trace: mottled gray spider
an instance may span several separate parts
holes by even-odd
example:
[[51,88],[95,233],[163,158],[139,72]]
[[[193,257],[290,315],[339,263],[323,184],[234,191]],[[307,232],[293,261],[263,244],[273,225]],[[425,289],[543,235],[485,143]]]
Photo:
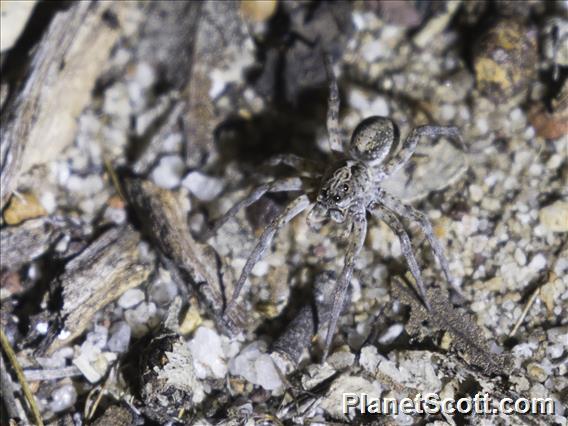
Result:
[[329,218],[338,223],[347,223],[350,228],[350,241],[345,257],[343,269],[337,281],[330,322],[326,336],[323,360],[327,357],[353,271],[355,260],[363,246],[367,231],[367,213],[385,222],[399,238],[403,254],[416,283],[424,304],[429,307],[424,284],[418,264],[412,250],[409,236],[398,217],[416,221],[425,235],[449,283],[454,286],[447,261],[440,243],[434,235],[429,219],[425,214],[406,204],[381,188],[381,182],[403,166],[412,156],[421,137],[449,137],[463,146],[457,127],[433,126],[428,125],[415,128],[406,139],[399,150],[395,153],[399,140],[399,129],[394,121],[386,117],[375,116],[364,119],[355,129],[349,142],[342,143],[338,118],[339,108],[339,96],[337,83],[329,65],[328,72],[330,78],[327,123],[329,142],[335,160],[330,168],[294,155],[281,155],[271,160],[270,165],[284,164],[320,180],[318,189],[306,188],[299,177],[280,179],[259,186],[218,219],[205,238],[212,235],[230,218],[236,215],[239,210],[250,205],[269,192],[304,192],[296,198],[267,226],[246,262],[225,312],[234,308],[241,290],[255,264],[263,257],[277,231],[302,212],[311,208],[307,218],[311,229],[317,229],[319,223]]

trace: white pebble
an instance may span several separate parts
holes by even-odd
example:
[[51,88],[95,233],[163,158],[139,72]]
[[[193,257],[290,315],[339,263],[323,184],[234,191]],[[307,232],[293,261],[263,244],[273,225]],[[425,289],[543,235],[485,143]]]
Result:
[[355,356],[353,353],[345,351],[338,351],[329,356],[327,360],[328,364],[332,366],[336,370],[340,370],[344,369],[353,365],[355,360]]
[[52,394],[52,400],[50,403],[50,409],[56,413],[61,412],[73,406],[77,399],[77,393],[74,386],[71,384],[67,384],[54,390]]
[[404,328],[402,324],[392,324],[385,332],[385,333],[381,335],[379,339],[379,343],[384,344],[388,344],[394,341],[402,332]]
[[282,386],[282,382],[271,357],[265,353],[260,351],[260,345],[256,342],[243,349],[240,354],[231,361],[230,366],[230,371],[232,375],[242,376],[251,383],[262,386],[264,389],[271,390],[277,389]]
[[558,344],[554,344],[547,347],[547,355],[552,359],[556,359],[561,357],[564,351],[564,347],[562,345]]
[[161,158],[159,164],[151,173],[152,180],[159,186],[166,189],[171,189],[177,187],[181,181],[185,167],[184,163],[179,156],[166,156]]
[[477,185],[472,185],[469,188],[471,200],[478,203],[483,197],[483,191],[481,187]]
[[454,106],[450,104],[444,104],[441,109],[441,116],[443,120],[447,122],[448,121],[452,120],[455,116],[456,111]]
[[178,293],[178,289],[176,285],[173,281],[164,281],[160,280],[153,285],[150,289],[149,295],[151,299],[159,305],[163,305],[171,302]]
[[202,201],[210,201],[216,198],[221,192],[223,188],[222,180],[220,179],[209,176],[197,171],[189,173],[183,180],[182,185],[186,188],[197,198]]
[[40,198],[40,202],[41,204],[48,214],[53,214],[55,211],[57,207],[55,196],[52,192],[46,191],[47,192],[43,192]]
[[132,332],[135,337],[140,337],[147,333],[148,329],[154,326],[157,320],[157,309],[155,303],[140,303],[135,309],[127,310],[123,316],[132,329]]
[[529,268],[530,269],[537,272],[541,270],[546,266],[547,262],[545,256],[541,253],[539,253],[533,257],[528,266]]
[[120,297],[118,301],[118,305],[124,309],[128,309],[133,307],[137,305],[145,299],[145,295],[143,291],[139,289],[135,288],[136,289],[129,289]]
[[269,267],[269,263],[265,261],[259,261],[253,268],[251,271],[251,274],[257,277],[261,277],[266,275],[268,273]]
[[201,379],[209,378],[224,378],[227,372],[227,366],[225,361],[221,338],[214,330],[201,326],[196,330],[194,338],[188,344],[189,348],[192,353],[196,376]]
[[111,336],[107,343],[108,349],[112,352],[121,353],[125,352],[128,348],[130,342],[131,336],[131,329],[129,325],[124,321],[120,321],[113,325],[110,330]]
[[376,115],[386,117],[389,115],[389,107],[387,102],[385,98],[381,96],[379,96],[375,98],[375,100],[371,103],[370,108],[370,110],[372,115]]
[[518,247],[515,251],[514,256],[515,259],[519,265],[519,266],[523,266],[525,265],[527,260],[526,256],[523,251],[519,248]]
[[129,113],[131,109],[128,94],[128,87],[123,83],[117,83],[109,88],[104,92],[103,111],[106,115],[124,115]]
[[46,334],[48,330],[48,323],[46,322],[40,322],[36,324],[36,331],[41,334]]
[[368,372],[372,374],[375,374],[378,365],[383,358],[382,356],[378,354],[378,349],[374,346],[364,346],[361,350],[359,361],[360,365]]
[[539,219],[544,228],[549,232],[568,232],[568,202],[562,201],[559,200],[552,204],[541,209],[539,213]]
[[514,108],[509,115],[510,120],[514,123],[522,121],[524,116],[522,110],[519,108]]
[[135,79],[140,86],[145,89],[149,88],[155,83],[156,77],[154,69],[150,64],[145,62],[142,62],[137,65],[135,76]]
[[380,40],[374,40],[370,42],[363,44],[361,48],[360,52],[366,62],[375,62],[379,58],[384,56],[384,52],[389,50],[385,49],[385,45],[383,41],[379,39]]
[[476,126],[480,134],[481,135],[485,135],[489,130],[489,126],[488,122],[484,117],[480,117],[476,122]]

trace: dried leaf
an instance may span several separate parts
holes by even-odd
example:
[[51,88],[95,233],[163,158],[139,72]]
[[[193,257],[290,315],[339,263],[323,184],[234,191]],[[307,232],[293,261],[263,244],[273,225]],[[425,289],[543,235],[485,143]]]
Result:
[[504,357],[491,352],[487,345],[482,331],[476,324],[470,315],[454,308],[448,299],[447,294],[438,289],[428,291],[428,297],[431,307],[431,312],[426,309],[412,291],[399,281],[395,279],[396,283],[393,287],[394,296],[399,299],[402,303],[411,307],[411,314],[405,330],[411,335],[423,339],[434,332],[443,331],[448,332],[453,338],[451,346],[458,351],[468,363],[479,368],[486,374],[503,374],[506,369],[506,362]]

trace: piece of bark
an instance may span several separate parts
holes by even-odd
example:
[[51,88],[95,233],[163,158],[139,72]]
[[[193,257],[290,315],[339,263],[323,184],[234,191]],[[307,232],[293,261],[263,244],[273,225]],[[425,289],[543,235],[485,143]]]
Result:
[[[0,143],[0,176],[2,183],[0,191],[0,210],[17,187],[18,176],[36,165],[51,161],[75,138],[77,118],[88,102],[96,80],[106,63],[111,49],[120,35],[120,21],[127,15],[130,8],[129,2],[111,1],[104,2],[83,1],[71,3],[69,8],[56,14],[34,52],[25,79],[7,101],[2,110],[2,129]],[[107,19],[110,15],[116,19]]]
[[179,277],[186,284],[191,284],[200,298],[214,315],[218,326],[225,332],[235,335],[243,325],[243,320],[238,309],[234,309],[225,316],[223,311],[226,304],[226,294],[231,294],[230,289],[225,288],[221,278],[219,262],[214,251],[209,245],[197,243],[192,237],[180,204],[173,194],[169,191],[158,187],[150,181],[134,178],[126,178],[124,182],[124,188],[129,204],[134,208],[145,232],[167,260],[166,265],[174,277]]
[[192,407],[204,399],[204,391],[196,376],[192,355],[186,342],[179,333],[178,318],[182,303],[181,298],[177,297],[168,309],[168,313],[161,327],[143,348],[140,353],[139,368],[141,378],[140,391],[142,400],[145,406],[142,410],[148,417],[161,424],[172,422],[182,422],[184,418],[190,416]]
[[28,220],[17,226],[13,226],[5,227],[0,230],[0,250],[2,254],[0,264],[0,270],[15,270],[44,254],[57,240],[63,236],[64,230],[64,221],[56,218],[43,217],[36,219]]
[[4,358],[0,356],[0,389],[1,399],[0,403],[5,408],[6,412],[0,413],[0,422],[8,421],[8,419],[15,419],[19,418],[16,402],[14,395],[15,391],[15,386],[5,366]]
[[[284,331],[272,345],[271,356],[276,356],[284,362],[279,364],[284,367],[286,373],[288,374],[296,368],[300,362],[305,351],[308,350],[313,340],[314,336],[319,335],[325,337],[329,324],[334,296],[334,290],[337,277],[335,271],[324,271],[316,276],[314,288],[314,298],[304,305],[290,322]],[[342,313],[348,308],[351,302],[350,291],[348,295],[345,299]]]
[[[254,59],[252,50],[253,42],[245,22],[241,19],[238,2],[205,1],[202,6],[193,47],[193,55],[196,59],[192,65],[191,74],[185,95],[188,105],[186,121],[188,138],[191,142],[186,151],[186,161],[190,167],[198,167],[205,156],[209,156],[213,154],[214,130],[225,118],[216,106],[214,98],[220,93],[213,93],[214,79],[215,75],[223,75],[225,80],[229,80],[231,75],[238,75],[238,68],[242,68],[246,62],[252,63]],[[241,79],[237,78],[232,81],[224,83],[235,85],[242,84]]]
[[192,66],[194,62],[193,48],[195,43],[197,27],[200,23],[200,16],[203,2],[197,1],[174,1],[164,2],[147,2],[145,13],[146,17],[139,34],[138,41],[134,47],[137,61],[150,63],[154,68],[159,70],[162,83],[181,91],[186,85],[192,73]]
[[61,292],[63,304],[60,314],[62,319],[61,326],[52,326],[47,338],[41,345],[40,352],[46,347],[45,353],[50,354],[68,343],[83,332],[90,324],[96,312],[122,295],[126,290],[136,287],[145,281],[151,272],[151,266],[143,263],[138,250],[140,235],[128,225],[108,230],[76,257],[67,264],[61,277],[53,283],[53,293]]
[[92,426],[130,426],[138,423],[134,423],[134,416],[129,408],[119,405],[112,405],[105,410],[102,416],[96,419],[92,424]]

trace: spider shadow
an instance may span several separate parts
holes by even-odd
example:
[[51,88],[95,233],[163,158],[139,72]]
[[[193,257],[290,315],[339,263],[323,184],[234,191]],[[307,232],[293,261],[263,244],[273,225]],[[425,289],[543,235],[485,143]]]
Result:
[[247,118],[234,115],[221,123],[214,132],[214,141],[220,157],[216,165],[222,171],[230,163],[236,162],[246,172],[250,172],[275,155],[291,153],[310,159],[322,161],[325,154],[317,147],[317,136],[323,134],[327,138],[325,126],[327,110],[327,101],[328,91],[326,86],[307,89],[302,91],[295,106],[285,102],[270,103],[263,112]]

